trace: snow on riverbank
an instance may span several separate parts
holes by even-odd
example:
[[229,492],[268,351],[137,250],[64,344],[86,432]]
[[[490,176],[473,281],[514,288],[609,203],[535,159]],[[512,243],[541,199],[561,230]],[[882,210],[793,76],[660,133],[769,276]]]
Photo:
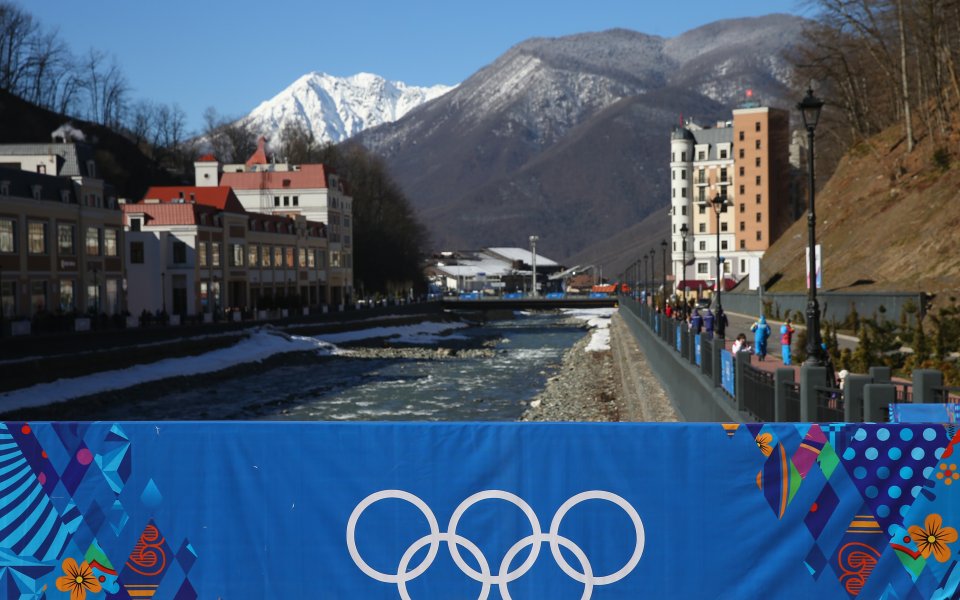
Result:
[[[125,388],[144,383],[175,377],[196,375],[223,370],[240,364],[258,362],[277,354],[312,350],[324,354],[336,354],[341,351],[333,344],[376,338],[388,338],[393,342],[416,344],[437,343],[440,333],[468,326],[463,323],[446,323],[424,322],[419,324],[391,327],[381,327],[310,337],[291,335],[268,329],[253,330],[250,335],[232,346],[197,356],[167,359],[123,369],[96,373],[76,378],[62,379],[0,394],[0,411],[9,411],[46,405],[98,393]],[[456,338],[447,335],[446,339]]]
[[589,328],[593,329],[591,339],[585,348],[585,352],[607,351],[611,349],[610,344],[610,319],[617,309],[615,308],[599,308],[597,309],[570,309],[562,311],[568,316],[580,320],[586,321]]

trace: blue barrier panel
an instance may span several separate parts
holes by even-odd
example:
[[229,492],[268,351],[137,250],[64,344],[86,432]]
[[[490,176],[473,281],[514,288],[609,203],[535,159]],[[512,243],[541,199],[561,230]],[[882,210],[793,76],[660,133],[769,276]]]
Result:
[[935,403],[923,404],[901,403],[893,403],[888,406],[890,422],[899,423],[935,422],[948,423],[960,423],[960,404],[950,403]]
[[676,349],[679,353],[681,350],[681,337],[683,334],[681,330],[681,326],[677,324],[676,328],[675,343]]
[[701,364],[701,335],[696,333],[695,338],[695,361],[698,366],[702,365]]
[[731,396],[735,396],[735,383],[733,357],[731,352],[725,349],[721,350],[721,387],[728,392]]
[[566,295],[565,293],[561,292],[551,292],[546,294],[546,299],[565,299]]
[[944,425],[894,424],[566,424],[286,423],[281,422],[125,423],[0,423],[0,596],[55,599],[314,598],[648,598],[902,598],[954,597],[959,580],[960,481],[954,485],[951,432]]

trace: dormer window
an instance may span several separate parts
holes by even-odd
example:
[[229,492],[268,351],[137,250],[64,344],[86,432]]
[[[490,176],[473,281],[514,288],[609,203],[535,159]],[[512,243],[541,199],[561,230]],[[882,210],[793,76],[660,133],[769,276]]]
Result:
[[31,190],[33,199],[37,200],[41,200],[42,186],[40,185],[32,185]]
[[142,227],[142,217],[130,217],[129,222],[131,231],[141,231]]

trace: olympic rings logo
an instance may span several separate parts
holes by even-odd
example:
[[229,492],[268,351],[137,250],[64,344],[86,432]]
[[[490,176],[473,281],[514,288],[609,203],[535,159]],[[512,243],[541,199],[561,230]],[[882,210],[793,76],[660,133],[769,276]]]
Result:
[[[547,541],[556,564],[570,577],[584,586],[583,600],[590,599],[594,587],[612,584],[624,578],[636,567],[644,550],[645,538],[643,523],[634,507],[622,497],[608,491],[596,490],[576,494],[563,503],[554,516],[548,533],[543,533],[537,516],[524,500],[512,493],[500,490],[489,490],[476,493],[464,500],[452,514],[446,532],[440,532],[435,514],[419,497],[402,490],[383,490],[369,495],[358,504],[350,516],[347,524],[346,539],[349,554],[359,569],[374,580],[397,585],[402,600],[411,600],[406,588],[407,583],[423,574],[433,563],[441,542],[446,542],[452,559],[465,575],[482,584],[478,600],[486,600],[493,585],[497,585],[502,599],[511,600],[508,585],[528,572],[538,558],[542,544]],[[609,575],[599,576],[594,573],[588,557],[577,544],[559,534],[560,525],[567,512],[576,505],[587,500],[605,500],[619,506],[632,521],[636,534],[636,547],[622,568]],[[373,504],[384,499],[397,499],[406,501],[420,510],[427,520],[431,532],[412,543],[402,555],[395,574],[385,573],[375,570],[364,561],[357,548],[355,534],[357,522],[364,511]],[[502,500],[517,506],[529,520],[532,533],[516,542],[504,555],[497,573],[493,574],[485,556],[473,542],[457,533],[458,524],[466,511],[477,502],[490,499]],[[514,570],[509,569],[515,557],[528,546],[532,548],[526,560]],[[579,571],[567,562],[560,550],[561,546],[569,550],[581,565]],[[460,552],[461,545],[472,555],[479,567],[478,571],[465,562]],[[410,563],[416,553],[427,545],[427,554],[420,563],[411,569]]]

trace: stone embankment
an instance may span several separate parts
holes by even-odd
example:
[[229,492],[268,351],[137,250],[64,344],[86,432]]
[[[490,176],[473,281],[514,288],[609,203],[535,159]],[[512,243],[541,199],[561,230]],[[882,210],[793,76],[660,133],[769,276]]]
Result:
[[611,349],[591,352],[584,351],[591,337],[587,335],[564,354],[561,371],[548,380],[546,388],[531,404],[520,420],[525,421],[623,421],[674,422],[679,420],[667,395],[647,363],[646,359],[619,315],[615,313],[611,320]]

